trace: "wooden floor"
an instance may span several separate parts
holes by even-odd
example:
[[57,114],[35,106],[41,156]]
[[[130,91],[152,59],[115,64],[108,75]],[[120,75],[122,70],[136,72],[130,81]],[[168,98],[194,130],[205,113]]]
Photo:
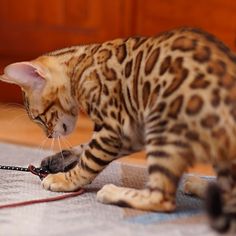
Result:
[[[93,124],[88,118],[83,115],[79,118],[77,126],[75,132],[69,136],[65,139],[61,137],[60,141],[56,140],[46,139],[44,134],[40,127],[39,127],[31,121],[29,119],[26,113],[23,108],[18,105],[6,105],[0,104],[0,141],[3,142],[18,144],[23,145],[43,148],[48,149],[54,149],[56,152],[62,148],[66,148],[77,145],[81,143],[85,143],[89,141],[92,133]],[[145,154],[142,152],[120,159],[124,162],[139,164],[145,164]],[[204,165],[198,165],[188,171],[196,173],[210,175],[214,174],[210,166]]]

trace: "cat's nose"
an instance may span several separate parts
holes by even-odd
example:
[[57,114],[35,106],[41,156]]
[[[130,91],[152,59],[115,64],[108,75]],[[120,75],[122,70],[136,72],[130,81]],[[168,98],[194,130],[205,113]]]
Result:
[[67,126],[64,122],[62,126],[65,133],[67,132]]
[[55,131],[55,130],[49,133],[49,131],[47,134],[47,138],[51,138],[49,139],[56,138],[60,138],[61,137],[61,133],[59,131]]

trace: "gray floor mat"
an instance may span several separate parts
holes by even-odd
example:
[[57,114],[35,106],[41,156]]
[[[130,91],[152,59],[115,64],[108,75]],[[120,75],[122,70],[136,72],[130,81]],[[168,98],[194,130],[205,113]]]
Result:
[[[197,199],[183,195],[180,187],[177,197],[177,203],[178,207],[176,212],[171,214],[159,213],[153,213],[124,208],[108,205],[104,205],[96,201],[96,191],[105,184],[112,183],[121,186],[126,186],[140,188],[145,185],[147,177],[146,169],[139,166],[121,164],[118,162],[113,162],[110,166],[105,169],[96,179],[92,184],[86,187],[86,193],[80,196],[56,202],[45,203],[10,209],[4,209],[0,210],[0,236],[22,236],[53,235],[58,236],[63,235],[95,235],[99,236],[112,235],[137,235],[163,235],[167,236],[188,235],[216,235],[208,227],[202,208],[202,202]],[[54,193],[46,191],[41,188],[39,178],[28,173],[0,170],[0,204],[29,200],[61,195],[61,193]],[[27,166],[31,164],[38,166],[41,158],[50,154],[50,151],[40,151],[36,149],[1,143],[0,148],[1,153],[0,160],[0,165],[14,165]]]

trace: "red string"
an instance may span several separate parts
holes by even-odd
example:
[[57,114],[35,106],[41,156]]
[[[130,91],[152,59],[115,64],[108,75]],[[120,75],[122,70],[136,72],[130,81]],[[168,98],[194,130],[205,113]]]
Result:
[[[26,201],[17,202],[13,203],[0,205],[0,209],[11,208],[25,206],[35,204],[44,203],[61,200],[73,197],[80,195],[84,193],[84,191],[85,190],[81,189],[75,192],[69,193],[62,195],[54,197],[45,198]],[[40,168],[37,168],[32,165],[30,165],[29,164],[28,169],[32,174],[39,176],[41,180],[46,177],[49,173]]]
[[69,193],[62,195],[54,197],[45,198],[41,199],[38,199],[26,201],[18,202],[7,204],[0,205],[0,209],[11,208],[24,206],[36,204],[43,203],[51,202],[65,199],[73,197],[75,197],[84,193],[84,189],[81,189],[75,192]]

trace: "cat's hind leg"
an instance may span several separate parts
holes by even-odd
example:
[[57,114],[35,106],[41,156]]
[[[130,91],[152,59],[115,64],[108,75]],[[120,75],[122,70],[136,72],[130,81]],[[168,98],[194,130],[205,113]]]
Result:
[[175,140],[169,141],[163,136],[147,139],[146,151],[147,153],[148,162],[149,180],[145,189],[138,190],[134,189],[117,187],[113,185],[106,185],[97,193],[97,199],[101,202],[105,203],[132,207],[138,209],[152,211],[160,211],[167,212],[175,210],[175,195],[179,180],[186,168],[191,162],[193,156],[188,144],[181,141],[177,136]]

